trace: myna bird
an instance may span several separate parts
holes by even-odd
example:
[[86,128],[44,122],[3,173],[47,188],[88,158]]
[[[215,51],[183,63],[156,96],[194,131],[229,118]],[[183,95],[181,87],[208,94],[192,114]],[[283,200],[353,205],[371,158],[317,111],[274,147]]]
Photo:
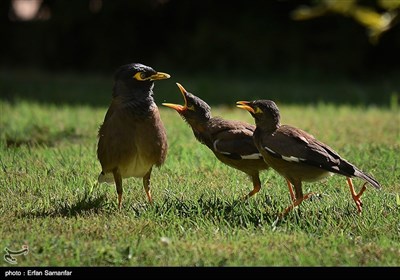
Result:
[[[255,101],[237,101],[237,107],[247,110],[254,117],[257,128],[254,133],[254,142],[267,164],[274,169],[281,175],[286,178],[293,204],[284,210],[284,215],[304,200],[310,197],[313,193],[303,195],[302,186],[302,181],[317,181],[326,177],[334,173],[346,176],[352,197],[360,214],[362,210],[362,203],[360,198],[366,188],[367,182],[379,190],[381,188],[380,184],[372,177],[362,171],[354,165],[343,158],[330,147],[314,138],[313,136],[304,131],[294,127],[280,124],[280,113],[276,104],[270,100],[257,100]],[[354,190],[351,178],[355,176],[366,181],[358,195]],[[295,191],[295,195],[293,194],[292,185],[294,185]]]
[[168,74],[156,71],[148,66],[137,63],[120,66],[115,73],[112,100],[98,133],[99,140],[97,151],[97,155],[101,164],[102,170],[98,178],[99,182],[115,183],[118,195],[118,207],[121,208],[122,194],[122,179],[130,177],[143,177],[143,183],[146,194],[151,204],[152,200],[150,189],[150,178],[153,165],[161,166],[166,158],[168,145],[165,128],[160,118],[158,108],[153,99],[153,93],[154,81],[170,78]]
[[227,120],[217,117],[212,117],[210,106],[204,101],[191,93],[187,92],[181,84],[176,83],[183,96],[185,104],[181,105],[168,103],[162,103],[162,105],[175,109],[186,122],[190,125],[197,140],[208,147],[221,162],[245,173],[251,177],[253,184],[253,190],[248,193],[244,198],[249,198],[258,192],[261,187],[261,182],[259,176],[260,171],[268,168],[261,155],[254,144],[253,137],[255,126],[241,121]]

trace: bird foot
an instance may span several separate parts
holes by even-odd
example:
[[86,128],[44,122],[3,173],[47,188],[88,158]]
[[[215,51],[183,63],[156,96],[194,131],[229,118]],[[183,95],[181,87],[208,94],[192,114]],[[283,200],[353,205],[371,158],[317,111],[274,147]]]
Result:
[[309,193],[305,194],[307,195],[304,195],[302,199],[299,200],[301,200],[300,203],[305,200],[315,196],[319,197],[320,195],[316,193],[312,192]]
[[253,196],[259,192],[260,188],[255,188],[246,195],[241,199],[244,201],[248,199]]
[[118,194],[118,210],[121,210],[122,200],[122,193],[120,194]]
[[283,212],[279,213],[278,217],[281,218],[285,217],[289,212],[299,205],[302,201],[298,200],[296,201],[292,204],[287,207]]
[[153,203],[153,201],[150,191],[146,191],[146,195],[150,204],[152,205]]
[[319,197],[320,195],[316,193],[312,192],[308,193],[301,198],[294,200],[292,204],[287,207],[284,211],[279,214],[280,217],[284,217],[285,216],[293,209],[302,203],[303,201],[312,197],[315,196]]
[[361,197],[363,193],[366,189],[366,184],[368,183],[364,183],[364,184],[361,189],[359,193],[358,194],[352,193],[352,197],[356,204],[357,209],[360,214],[362,212],[362,208],[363,204],[361,200]]

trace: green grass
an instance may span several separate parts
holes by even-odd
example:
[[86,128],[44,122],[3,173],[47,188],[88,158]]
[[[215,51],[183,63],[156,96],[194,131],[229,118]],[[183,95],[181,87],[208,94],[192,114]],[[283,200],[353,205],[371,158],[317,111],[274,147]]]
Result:
[[[333,176],[324,181],[304,184],[304,192],[311,191],[321,193],[321,198],[310,199],[277,224],[273,225],[278,213],[288,206],[290,201],[285,180],[273,170],[262,172],[263,187],[256,196],[245,202],[240,202],[240,198],[252,188],[250,180],[242,173],[218,162],[207,148],[195,141],[190,129],[173,110],[160,108],[167,131],[169,143],[169,152],[166,163],[159,169],[154,169],[152,179],[153,205],[148,205],[141,179],[131,178],[123,181],[124,193],[122,210],[118,212],[115,186],[94,184],[101,167],[96,159],[97,130],[103,119],[106,109],[106,105],[90,106],[85,102],[66,102],[56,105],[51,102],[36,102],[22,95],[10,101],[10,95],[1,98],[0,141],[0,250],[6,247],[16,251],[26,244],[30,247],[26,256],[17,256],[18,266],[400,266],[400,174],[399,165],[400,143],[400,114],[396,108],[357,105],[353,106],[320,103],[312,105],[290,105],[280,102],[283,123],[291,124],[306,130],[335,149],[344,157],[375,177],[382,185],[382,192],[369,187],[363,196],[363,213],[359,216],[343,176]],[[249,114],[232,105],[213,106],[214,115],[253,122]],[[21,93],[30,86],[22,84],[18,89]],[[358,190],[364,182],[354,179]],[[10,266],[2,260],[1,266]],[[53,94],[46,89],[47,97]]]

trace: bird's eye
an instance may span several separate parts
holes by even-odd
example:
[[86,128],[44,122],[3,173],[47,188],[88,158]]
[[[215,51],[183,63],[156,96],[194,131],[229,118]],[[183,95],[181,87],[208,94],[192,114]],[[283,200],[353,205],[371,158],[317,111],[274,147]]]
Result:
[[259,107],[255,107],[254,110],[256,114],[262,114],[263,112]]
[[147,77],[146,79],[146,74],[142,72],[139,72],[135,74],[134,77],[136,80],[140,81],[144,81],[148,79]]

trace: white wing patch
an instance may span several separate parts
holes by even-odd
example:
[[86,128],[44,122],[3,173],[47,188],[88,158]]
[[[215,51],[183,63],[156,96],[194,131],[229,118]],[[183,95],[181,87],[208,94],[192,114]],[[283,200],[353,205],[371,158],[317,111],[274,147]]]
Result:
[[[273,154],[280,157],[284,160],[290,162],[302,162],[306,161],[306,159],[294,157],[295,156],[284,156],[279,154],[275,152],[269,148],[265,146],[264,149],[265,149],[272,154]],[[304,139],[305,141],[307,140],[305,139]]]
[[299,138],[304,142],[308,144],[309,144],[309,143],[305,137],[301,136]]
[[[255,154],[244,155],[240,155],[241,159],[262,159],[262,155],[259,153],[253,153]],[[221,140],[219,139],[218,139],[214,141],[213,146],[214,150],[219,153],[222,154],[227,155],[231,155],[232,153],[221,151],[217,148],[218,142]]]
[[227,152],[225,152],[218,150],[217,145],[220,140],[221,139],[218,139],[214,141],[213,146],[214,150],[219,153],[227,155],[231,155],[231,153]]
[[218,141],[219,143],[219,139],[218,139],[214,141],[213,146],[215,151],[218,151],[217,146],[216,148]]
[[276,153],[272,150],[267,147],[264,147],[266,150],[273,154],[278,154]]
[[262,157],[263,156],[259,153],[253,153],[255,154],[245,155],[241,155],[241,158],[244,159],[261,159]]
[[214,141],[213,146],[215,151],[218,151],[217,145],[220,140],[221,139],[218,139]]
[[288,157],[281,155],[283,156],[281,156],[283,160],[285,160],[289,162],[296,162],[305,161],[305,159],[299,158],[292,156]]

